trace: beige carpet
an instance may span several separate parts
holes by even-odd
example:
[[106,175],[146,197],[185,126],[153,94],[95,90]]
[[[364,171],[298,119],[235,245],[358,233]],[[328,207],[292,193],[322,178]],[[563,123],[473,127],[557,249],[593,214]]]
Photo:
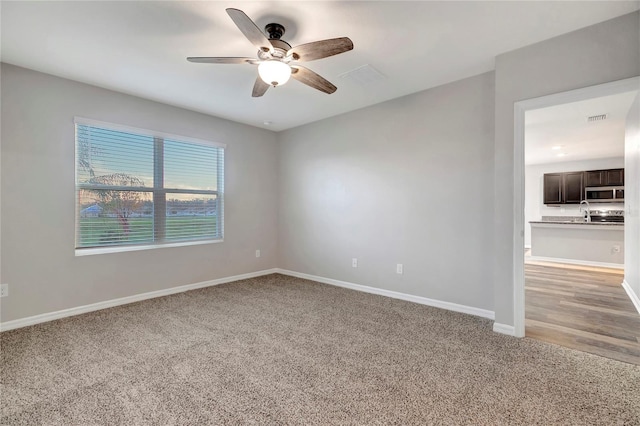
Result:
[[128,305],[1,334],[1,424],[137,425],[238,424],[515,424],[640,425],[640,367],[528,339],[516,339],[491,332],[492,321],[279,275],[272,275]]

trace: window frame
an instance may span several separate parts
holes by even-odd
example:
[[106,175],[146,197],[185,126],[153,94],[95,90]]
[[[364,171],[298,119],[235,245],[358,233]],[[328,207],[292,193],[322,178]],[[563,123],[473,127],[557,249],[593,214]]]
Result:
[[[101,121],[75,116],[74,121],[74,146],[75,202],[75,234],[74,243],[76,256],[154,249],[159,248],[186,246],[219,243],[224,241],[224,160],[226,144],[190,137]],[[125,132],[154,138],[154,179],[152,187],[139,187],[110,185],[108,186],[78,182],[78,140],[77,131],[78,125],[97,127],[115,131]],[[153,223],[154,242],[84,247],[77,247],[80,234],[80,220],[77,194],[80,189],[104,189],[135,192],[144,192],[152,194],[154,204]],[[216,170],[217,190],[180,189],[164,187],[164,140],[169,140],[173,142],[183,142],[219,148],[223,151],[217,158]],[[217,237],[211,238],[180,240],[165,240],[166,222],[166,194],[193,194],[212,195],[216,196]],[[164,208],[155,208],[157,200]]]

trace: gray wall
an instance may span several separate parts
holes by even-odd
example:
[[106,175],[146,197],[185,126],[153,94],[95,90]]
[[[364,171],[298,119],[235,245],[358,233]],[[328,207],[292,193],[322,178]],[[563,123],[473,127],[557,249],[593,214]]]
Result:
[[625,137],[625,200],[627,211],[625,219],[625,280],[640,299],[640,260],[637,256],[640,252],[640,95],[637,95],[627,117],[627,125]]
[[[136,294],[276,267],[277,211],[277,155],[276,134],[271,132],[28,70],[3,64],[1,74],[2,96],[2,156],[1,160],[2,228],[2,283],[10,283],[10,297],[1,299],[2,321],[6,321]],[[93,119],[219,142],[227,144],[225,180],[225,239],[223,243],[79,257],[74,256],[74,222],[75,218],[74,183],[74,119],[75,115]],[[262,249],[262,258],[255,259],[255,249]]]
[[[486,73],[481,75],[283,132],[279,136],[279,267],[286,269],[489,310],[493,310],[492,258],[494,74]],[[396,275],[396,263],[404,264],[404,275]],[[350,260],[359,258],[358,268],[352,268]]]
[[[513,326],[514,280],[513,273],[514,225],[514,102],[518,101],[622,79],[640,75],[640,14],[636,12],[501,55],[496,58],[495,79],[495,156],[494,275],[494,286],[496,322]],[[523,236],[517,235],[516,244],[524,244]]]

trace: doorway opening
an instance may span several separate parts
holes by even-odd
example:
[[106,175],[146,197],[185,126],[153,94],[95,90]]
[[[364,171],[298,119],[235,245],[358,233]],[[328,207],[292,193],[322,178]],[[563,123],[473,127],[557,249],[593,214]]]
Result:
[[[621,223],[628,214],[624,198],[625,182],[615,181],[616,174],[624,176],[625,160],[624,132],[630,108],[637,100],[640,84],[640,77],[604,84],[515,103],[514,166],[515,201],[514,238],[514,327],[516,336],[525,336],[640,365],[640,315],[622,284],[625,278],[624,263],[626,249],[628,258],[640,258],[638,243],[628,244],[624,240],[639,238]],[[593,194],[603,194],[607,199],[593,199]],[[609,180],[596,181],[597,173]],[[639,190],[640,183],[633,183],[633,191]]]

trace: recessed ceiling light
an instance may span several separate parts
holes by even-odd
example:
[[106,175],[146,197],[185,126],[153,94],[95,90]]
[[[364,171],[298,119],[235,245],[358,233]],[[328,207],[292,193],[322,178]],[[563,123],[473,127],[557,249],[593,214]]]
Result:
[[558,157],[562,157],[567,156],[567,153],[564,153],[562,152],[557,154]]
[[558,146],[554,146],[550,149],[555,150],[560,150],[562,147],[562,145],[556,145]]
[[266,120],[262,123],[267,126],[268,126],[274,123],[271,121]]

